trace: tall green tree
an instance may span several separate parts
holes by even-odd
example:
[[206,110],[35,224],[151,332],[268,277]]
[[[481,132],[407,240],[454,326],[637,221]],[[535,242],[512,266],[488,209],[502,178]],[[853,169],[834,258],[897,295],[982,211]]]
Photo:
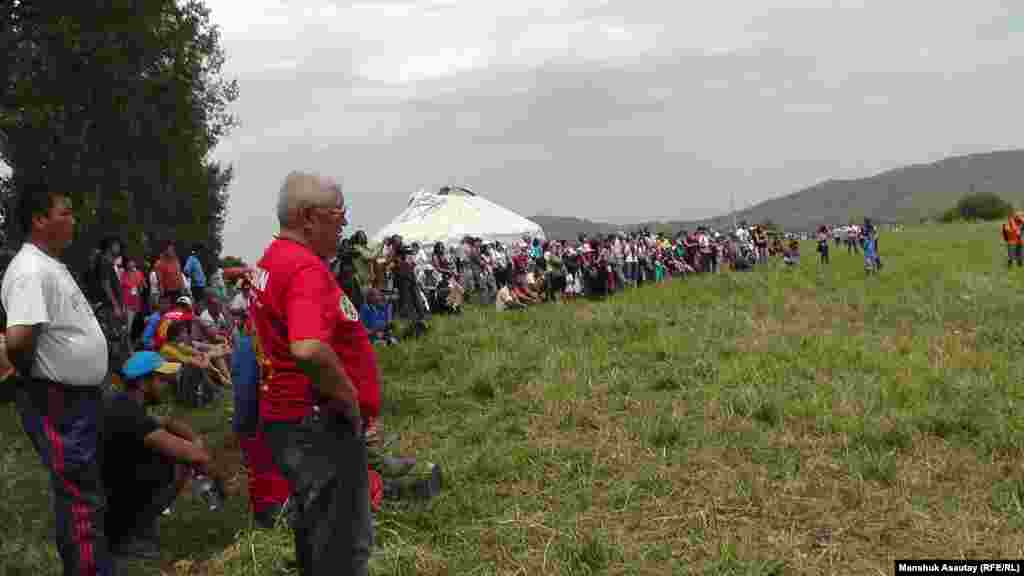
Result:
[[219,253],[231,171],[208,158],[215,144],[237,123],[227,108],[238,96],[237,84],[222,77],[224,58],[218,30],[202,0],[117,0],[104,3],[61,3],[42,0],[9,0],[0,5],[0,46],[8,57],[0,69],[0,158],[13,169],[11,176],[0,182],[5,237],[14,243],[24,235],[17,217],[22,182],[42,177],[67,187],[75,203],[79,229],[69,257],[80,263],[101,236],[114,232],[122,236],[130,249],[151,253],[163,239],[206,244],[214,255]]

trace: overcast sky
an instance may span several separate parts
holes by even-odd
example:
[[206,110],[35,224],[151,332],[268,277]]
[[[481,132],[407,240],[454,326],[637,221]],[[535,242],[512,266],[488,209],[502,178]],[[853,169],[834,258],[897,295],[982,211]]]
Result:
[[243,123],[215,150],[216,159],[235,165],[224,251],[253,263],[277,229],[273,205],[279,184],[290,169],[316,170],[342,179],[354,226],[371,234],[402,210],[411,191],[456,182],[523,214],[571,215],[614,222],[705,217],[729,211],[732,192],[741,206],[795,191],[823,179],[857,177],[910,163],[932,161],[949,155],[1023,146],[1024,2],[1009,0],[465,0],[332,2],[328,0],[207,0],[227,54],[226,74],[239,80],[241,95],[233,109]]

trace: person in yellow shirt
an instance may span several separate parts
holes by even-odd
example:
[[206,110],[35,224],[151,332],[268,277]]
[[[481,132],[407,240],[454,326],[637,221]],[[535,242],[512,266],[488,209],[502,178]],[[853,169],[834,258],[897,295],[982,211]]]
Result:
[[208,376],[222,386],[231,387],[230,377],[222,372],[216,365],[212,363],[208,355],[195,349],[192,345],[188,322],[174,322],[168,329],[168,335],[167,342],[160,348],[159,353],[166,359],[204,370]]

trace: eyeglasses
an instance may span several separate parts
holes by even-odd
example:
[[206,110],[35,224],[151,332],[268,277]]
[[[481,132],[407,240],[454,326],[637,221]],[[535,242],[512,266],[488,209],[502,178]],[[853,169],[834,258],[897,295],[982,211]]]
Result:
[[313,206],[313,208],[322,209],[328,211],[332,216],[341,217],[346,217],[348,213],[348,209],[347,206]]

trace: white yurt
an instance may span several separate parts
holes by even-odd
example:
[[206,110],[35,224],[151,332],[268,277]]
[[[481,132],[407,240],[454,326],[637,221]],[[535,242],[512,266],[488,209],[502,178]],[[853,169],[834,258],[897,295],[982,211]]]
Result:
[[467,187],[445,186],[434,194],[422,190],[411,195],[406,208],[390,223],[377,232],[371,241],[376,244],[396,234],[402,237],[406,243],[417,242],[424,245],[442,242],[448,245],[458,244],[465,236],[479,237],[485,241],[497,241],[508,244],[519,240],[524,236],[545,238],[544,233],[539,225],[474,193]]

